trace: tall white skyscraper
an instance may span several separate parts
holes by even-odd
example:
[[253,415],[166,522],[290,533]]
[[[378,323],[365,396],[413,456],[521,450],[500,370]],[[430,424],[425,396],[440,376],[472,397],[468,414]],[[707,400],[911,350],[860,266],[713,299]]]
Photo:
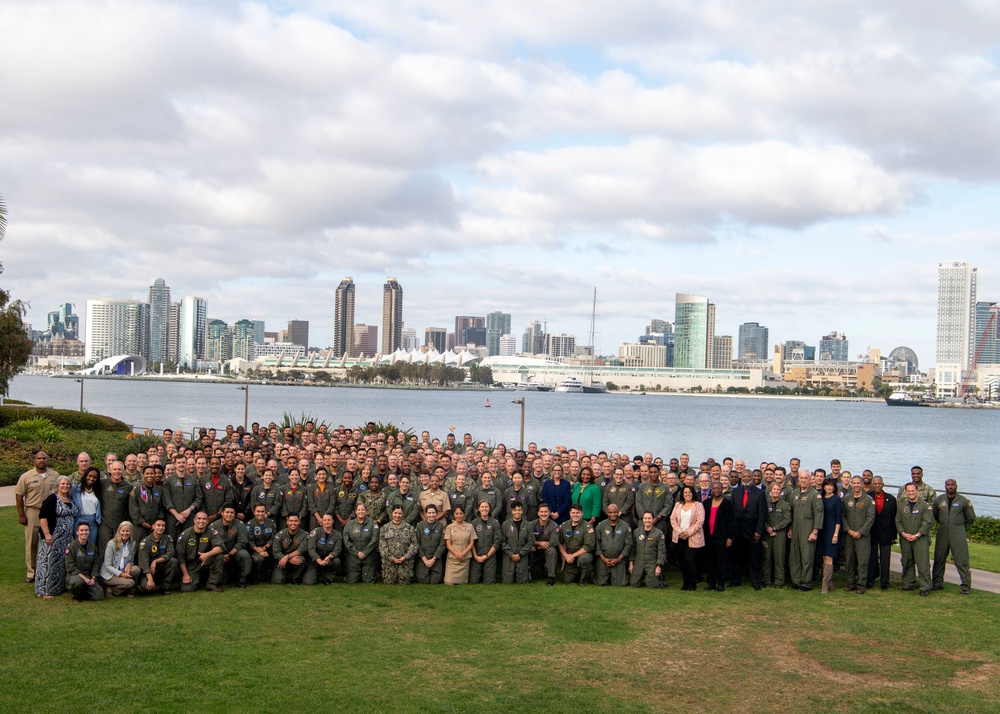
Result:
[[85,362],[89,363],[96,362],[106,358],[121,355],[144,356],[148,353],[149,331],[149,304],[135,299],[100,298],[88,300],[87,307]]
[[185,296],[180,303],[179,345],[178,364],[188,368],[193,368],[198,361],[206,359],[207,315],[207,301],[197,296]]
[[977,268],[965,262],[939,262],[939,286],[937,332],[936,379],[938,396],[952,396],[962,380],[964,370],[968,367],[975,348],[975,324],[977,293]]

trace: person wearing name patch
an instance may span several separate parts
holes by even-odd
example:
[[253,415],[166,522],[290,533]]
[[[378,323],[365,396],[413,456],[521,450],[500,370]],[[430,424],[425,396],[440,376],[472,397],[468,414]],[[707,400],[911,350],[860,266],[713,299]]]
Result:
[[272,551],[272,542],[277,530],[276,525],[272,519],[267,516],[267,506],[259,501],[254,508],[254,517],[246,526],[248,542],[248,550],[251,560],[251,570],[248,579],[248,583],[265,582],[270,581],[273,564]]
[[569,507],[569,519],[559,527],[559,543],[558,548],[563,564],[563,582],[570,583],[578,581],[581,586],[587,586],[593,578],[593,555],[596,543],[596,539],[593,527],[582,519],[583,511],[580,504],[574,504]]
[[316,585],[322,577],[323,585],[328,585],[333,582],[333,577],[339,572],[341,564],[342,540],[341,533],[334,529],[334,516],[330,513],[326,513],[321,516],[320,525],[309,533],[307,545],[308,563],[302,581],[304,585]]
[[388,585],[407,585],[412,581],[414,570],[414,558],[417,553],[417,540],[415,528],[404,520],[404,507],[397,502],[390,510],[390,522],[380,528],[379,543],[379,552],[382,566],[383,582]]
[[622,520],[619,505],[609,501],[607,508],[607,518],[596,526],[595,554],[597,559],[595,566],[595,585],[627,586],[628,582],[628,565],[634,546],[632,529]]
[[176,553],[181,574],[181,593],[193,592],[203,586],[207,592],[222,592],[221,584],[223,575],[222,546],[221,539],[208,528],[209,516],[203,509],[195,514],[192,526],[184,530],[178,537],[176,544]]
[[933,507],[933,516],[938,525],[932,576],[932,590],[943,590],[945,565],[950,551],[954,563],[960,577],[960,593],[968,595],[971,591],[971,574],[966,530],[977,518],[971,501],[957,492],[957,480],[948,478],[945,482],[945,493],[935,499]]
[[234,505],[227,505],[222,510],[221,519],[209,526],[218,536],[223,546],[223,580],[234,575],[238,580],[238,588],[245,588],[251,568],[251,560],[248,550],[248,541],[245,524],[236,518],[236,511]]
[[905,485],[905,500],[897,506],[896,527],[900,537],[900,546],[902,565],[902,583],[899,590],[912,591],[918,584],[921,597],[929,595],[931,587],[930,552],[930,534],[933,524],[933,518],[930,507],[919,495],[918,486],[912,482]]
[[271,580],[272,584],[282,584],[289,583],[298,584],[302,582],[307,564],[306,558],[308,545],[308,535],[300,528],[301,518],[298,513],[291,513],[286,518],[286,527],[277,533],[272,542],[272,552],[274,560],[274,566]]
[[166,521],[162,515],[153,520],[151,533],[139,542],[136,563],[141,573],[137,581],[137,588],[148,594],[159,588],[163,595],[170,595],[170,588],[176,577],[178,566],[171,538],[166,535]]
[[379,527],[372,519],[368,518],[366,505],[357,502],[355,509],[355,518],[348,522],[343,529],[343,546],[345,557],[347,583],[375,583],[379,557],[377,551],[379,539]]
[[447,548],[444,538],[445,523],[438,520],[438,511],[434,503],[429,503],[424,510],[425,519],[417,525],[416,532],[418,546],[417,557],[415,561],[415,582],[422,584],[439,584],[443,581],[444,563],[443,557]]
[[153,521],[165,514],[162,507],[162,487],[155,485],[155,469],[148,465],[143,469],[141,480],[133,488],[129,496],[129,519],[133,524],[134,529],[133,538],[136,542],[140,542],[151,534]]
[[517,500],[510,503],[511,517],[501,525],[503,558],[502,563],[502,578],[504,584],[527,584],[530,579],[529,559],[534,540],[532,528],[523,518],[524,506],[521,501]]
[[492,505],[490,501],[484,500],[478,504],[479,515],[472,521],[471,525],[476,533],[470,566],[469,583],[474,584],[481,583],[491,585],[496,584],[496,574],[497,554],[502,546],[502,539],[499,522],[491,515]]
[[875,520],[876,511],[875,502],[863,489],[863,480],[861,476],[852,476],[850,480],[851,491],[842,499],[843,507],[843,531],[847,536],[842,540],[847,584],[846,589],[864,594],[866,590],[866,582],[868,571],[868,561],[870,554],[870,544],[871,530]]
[[99,554],[95,543],[89,541],[90,525],[85,522],[80,522],[76,528],[77,538],[71,542],[65,551],[66,577],[66,586],[75,601],[83,601],[87,600],[100,601],[105,599],[104,591],[98,580],[102,559]]

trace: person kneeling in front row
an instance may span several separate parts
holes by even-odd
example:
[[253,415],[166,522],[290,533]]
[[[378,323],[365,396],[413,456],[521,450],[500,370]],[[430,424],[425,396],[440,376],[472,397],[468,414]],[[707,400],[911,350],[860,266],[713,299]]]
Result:
[[303,579],[303,585],[314,585],[318,583],[321,577],[324,585],[330,584],[341,566],[342,538],[340,532],[334,529],[334,518],[332,514],[326,513],[320,517],[320,525],[309,533],[307,546],[308,562]]
[[563,563],[563,580],[567,583],[575,582],[578,578],[581,586],[587,586],[593,578],[593,555],[596,545],[595,533],[593,527],[582,519],[582,507],[578,504],[573,504],[569,510],[569,520],[559,527],[559,550]]
[[98,556],[96,544],[88,541],[91,530],[89,523],[83,522],[77,525],[77,538],[69,544],[65,554],[67,580],[66,585],[75,601],[93,600],[98,601],[105,599],[104,591],[97,580],[100,570],[102,559]]
[[223,545],[220,537],[208,528],[208,514],[204,511],[199,511],[194,516],[193,525],[180,533],[176,545],[176,552],[182,576],[181,585],[181,592],[193,592],[204,585],[206,592],[222,592],[221,584],[223,575]]
[[145,593],[151,593],[158,588],[165,595],[170,594],[170,588],[176,576],[178,565],[171,539],[166,534],[166,520],[161,516],[154,519],[151,533],[139,542],[138,549],[137,564],[141,572],[136,586]]
[[274,565],[271,583],[276,584],[283,584],[287,582],[298,584],[302,582],[306,568],[306,555],[308,548],[308,535],[300,528],[301,518],[296,512],[286,516],[286,527],[278,532],[273,541],[272,546]]
[[131,539],[133,530],[130,521],[123,521],[119,526],[113,539],[106,546],[103,563],[100,570],[100,581],[104,584],[106,597],[115,597],[123,595],[132,596],[136,585],[136,581],[141,573],[140,569],[134,564],[135,556],[135,545]]

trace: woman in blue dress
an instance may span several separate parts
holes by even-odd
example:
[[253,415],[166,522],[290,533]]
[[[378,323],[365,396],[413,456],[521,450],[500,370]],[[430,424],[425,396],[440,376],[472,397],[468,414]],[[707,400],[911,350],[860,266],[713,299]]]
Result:
[[71,479],[66,476],[60,476],[56,482],[55,491],[46,498],[41,507],[39,517],[39,542],[34,589],[36,596],[48,598],[58,596],[64,591],[66,582],[65,552],[73,536],[75,522],[79,512],[71,497]]
[[833,567],[834,558],[839,554],[839,537],[842,519],[842,502],[838,492],[838,483],[836,479],[826,478],[822,485],[823,507],[823,526],[818,535],[816,554],[822,558],[822,593],[828,593],[832,590]]

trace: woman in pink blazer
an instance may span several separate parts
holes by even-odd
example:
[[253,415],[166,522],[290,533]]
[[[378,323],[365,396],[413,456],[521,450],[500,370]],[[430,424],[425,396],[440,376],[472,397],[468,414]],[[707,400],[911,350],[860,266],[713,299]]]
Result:
[[697,551],[705,546],[703,527],[705,519],[705,512],[692,487],[685,485],[679,491],[679,499],[672,511],[670,519],[673,532],[672,541],[678,545],[678,559],[681,565],[683,580],[682,590],[692,591],[696,589],[698,575],[697,566]]

